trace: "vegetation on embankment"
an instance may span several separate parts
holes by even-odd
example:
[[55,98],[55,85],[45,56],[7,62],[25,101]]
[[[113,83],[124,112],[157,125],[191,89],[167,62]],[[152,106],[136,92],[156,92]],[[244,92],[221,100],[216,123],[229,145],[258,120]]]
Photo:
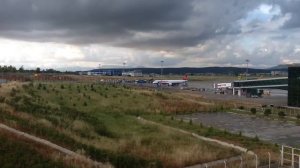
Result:
[[225,130],[221,130],[216,128],[210,127],[205,126],[200,123],[193,123],[192,120],[186,121],[176,118],[176,116],[170,115],[164,115],[149,114],[141,116],[144,118],[158,123],[159,123],[176,128],[177,128],[191,132],[203,136],[211,138],[216,139],[243,147],[255,152],[261,160],[262,161],[267,160],[268,158],[268,152],[270,152],[275,162],[279,156],[279,146],[276,144],[272,144],[261,140],[257,137],[252,138],[243,136],[241,132],[237,134],[231,133]]
[[142,123],[136,119],[136,116],[148,114],[168,114],[183,113],[201,111],[212,111],[217,110],[218,106],[212,102],[206,102],[199,97],[189,96],[179,93],[165,93],[148,90],[134,89],[123,86],[86,83],[30,83],[26,84],[14,83],[3,85],[0,91],[2,97],[0,97],[0,121],[6,124],[35,135],[46,139],[75,151],[89,156],[93,159],[104,162],[108,161],[117,167],[181,167],[229,157],[237,154],[237,152],[223,148],[171,130],[152,125]]
[[47,168],[54,168],[52,167],[58,168],[69,167],[61,161],[57,160],[58,161],[54,161],[50,159],[47,153],[41,153],[36,150],[30,143],[22,141],[23,140],[18,139],[18,137],[12,137],[11,135],[0,132],[0,162],[1,168],[13,168],[11,167],[18,168],[36,168],[40,167]]

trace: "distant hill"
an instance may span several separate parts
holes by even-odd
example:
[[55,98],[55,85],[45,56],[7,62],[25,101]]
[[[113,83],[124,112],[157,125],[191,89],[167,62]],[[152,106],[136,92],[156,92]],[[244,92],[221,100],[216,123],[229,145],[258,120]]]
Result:
[[295,63],[293,64],[282,64],[269,68],[271,70],[286,70],[287,71],[289,66],[300,66],[300,63]]
[[287,64],[282,64],[269,68],[271,70],[287,70],[289,65]]
[[[179,68],[163,68],[163,73],[166,74],[184,74],[188,73],[193,74],[207,74],[211,73],[216,74],[231,74],[235,75],[246,72],[246,68],[228,67],[204,67],[200,68],[190,67],[183,67]],[[161,73],[161,68],[128,68],[130,69],[126,69],[126,71],[131,70],[141,70],[144,74],[148,74],[152,73],[159,74]],[[248,71],[250,73],[269,73],[272,71],[269,69],[257,69],[249,68]],[[95,70],[90,70],[93,71],[97,71],[97,69],[93,69]],[[117,68],[117,69],[121,70],[118,68]],[[103,70],[105,69],[100,69]]]

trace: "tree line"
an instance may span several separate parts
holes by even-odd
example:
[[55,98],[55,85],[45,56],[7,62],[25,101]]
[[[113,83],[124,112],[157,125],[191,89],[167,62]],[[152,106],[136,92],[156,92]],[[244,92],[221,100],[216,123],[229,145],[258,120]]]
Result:
[[27,70],[23,68],[25,67],[21,66],[20,68],[17,68],[11,65],[7,66],[8,65],[1,66],[0,64],[0,72],[3,73],[14,73],[18,72],[23,73],[59,73],[61,72],[53,69],[43,69],[42,71],[42,69],[38,67],[35,69]]

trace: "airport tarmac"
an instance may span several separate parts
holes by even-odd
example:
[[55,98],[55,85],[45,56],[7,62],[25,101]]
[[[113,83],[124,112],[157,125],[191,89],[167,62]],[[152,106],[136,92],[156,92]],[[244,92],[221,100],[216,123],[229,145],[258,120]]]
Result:
[[231,82],[229,81],[192,81],[188,83],[189,88],[205,89],[206,91],[199,93],[203,96],[208,99],[219,100],[226,100],[243,101],[251,103],[251,102],[261,104],[269,105],[271,104],[277,106],[287,106],[287,97],[288,93],[286,90],[272,89],[266,89],[271,93],[268,95],[264,95],[260,98],[251,98],[243,96],[239,96],[230,94],[215,94],[213,87],[213,83],[227,82]]
[[206,126],[210,126],[215,127],[221,129],[225,129],[230,132],[234,133],[238,133],[241,131],[243,135],[251,137],[255,137],[257,135],[260,139],[268,141],[275,143],[289,145],[295,147],[300,147],[300,126],[281,120],[274,120],[248,115],[231,113],[221,112],[216,113],[194,113],[196,114],[178,116],[178,118],[182,118],[188,120],[193,120],[193,123],[201,123]]

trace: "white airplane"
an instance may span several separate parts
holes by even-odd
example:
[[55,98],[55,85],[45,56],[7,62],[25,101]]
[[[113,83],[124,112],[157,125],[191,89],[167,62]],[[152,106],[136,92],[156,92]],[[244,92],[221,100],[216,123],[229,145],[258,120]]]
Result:
[[182,80],[157,80],[153,81],[153,84],[160,85],[176,86],[181,85],[187,85],[188,77],[189,76],[185,75]]

